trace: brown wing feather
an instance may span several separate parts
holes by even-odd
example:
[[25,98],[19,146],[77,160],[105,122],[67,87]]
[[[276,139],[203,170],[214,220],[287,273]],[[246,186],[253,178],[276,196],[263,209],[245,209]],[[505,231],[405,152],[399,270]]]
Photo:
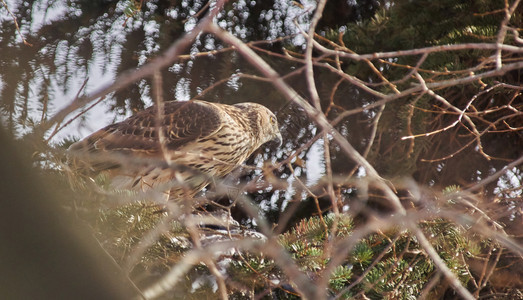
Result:
[[223,126],[221,113],[219,109],[215,106],[206,102],[196,101],[191,101],[187,102],[168,102],[165,106],[165,117],[164,124],[166,131],[165,135],[168,139],[167,144],[170,150],[175,150],[189,143],[198,139],[206,138],[218,131]]
[[[92,154],[114,153],[121,154],[132,153],[145,156],[154,156],[161,152],[156,125],[156,108],[153,106],[136,114],[121,122],[107,126],[71,146],[70,150],[74,152],[86,152]],[[164,109],[164,117],[161,128],[164,132],[168,149],[175,150],[191,142],[210,136],[221,128],[222,123],[219,109],[211,104],[199,101],[177,102],[165,102]],[[117,166],[114,164],[103,165],[102,169]],[[102,166],[97,166],[98,171]]]

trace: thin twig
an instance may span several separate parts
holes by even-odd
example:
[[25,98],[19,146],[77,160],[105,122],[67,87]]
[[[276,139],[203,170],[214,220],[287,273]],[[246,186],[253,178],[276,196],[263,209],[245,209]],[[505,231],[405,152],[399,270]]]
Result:
[[[46,140],[46,144],[47,143],[58,133],[63,129],[69,125],[75,120],[97,105],[98,104],[105,99],[105,97],[101,97],[100,99],[91,105],[87,108],[83,110],[75,116],[61,126],[59,128],[60,123],[57,123],[57,125],[54,130]],[[84,81],[84,82],[78,91],[75,97],[75,101],[79,96],[81,92],[85,87],[89,79],[87,77]]]
[[7,4],[4,0],[2,0],[2,3],[6,9],[8,13],[12,18],[14,22],[15,26],[16,29],[21,38],[24,45],[32,47],[33,45],[26,40],[19,27],[16,16],[11,12]]
[[523,52],[523,49],[520,47],[502,44],[503,45],[499,45],[488,43],[469,43],[450,45],[433,46],[429,47],[408,50],[404,50],[388,52],[377,52],[369,54],[362,54],[348,53],[344,51],[329,49],[314,41],[314,46],[323,52],[334,56],[337,55],[341,57],[352,59],[358,61],[368,59],[370,60],[382,58],[391,58],[403,56],[407,56],[420,55],[426,53],[431,53],[453,51],[476,49],[483,50],[501,50],[514,53],[519,53]]

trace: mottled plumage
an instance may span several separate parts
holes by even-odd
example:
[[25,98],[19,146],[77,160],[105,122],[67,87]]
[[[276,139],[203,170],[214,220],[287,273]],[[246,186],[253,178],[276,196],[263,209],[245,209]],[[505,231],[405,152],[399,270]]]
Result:
[[[112,176],[114,185],[120,188],[126,188],[146,190],[152,187],[171,192],[171,197],[192,196],[205,187],[213,177],[223,177],[241,164],[261,145],[272,140],[282,141],[276,118],[272,112],[262,105],[254,103],[242,103],[230,105],[194,100],[185,102],[166,102],[160,126],[162,135],[158,135],[158,122],[156,106],[151,107],[121,122],[110,125],[75,143],[69,148],[74,164],[77,168],[86,169],[97,172],[104,171]],[[163,138],[163,147],[159,140]]]

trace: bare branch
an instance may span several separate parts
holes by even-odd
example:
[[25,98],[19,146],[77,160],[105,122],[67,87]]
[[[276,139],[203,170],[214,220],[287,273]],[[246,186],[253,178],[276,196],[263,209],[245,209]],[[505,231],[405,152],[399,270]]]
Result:
[[342,51],[329,49],[314,41],[314,46],[324,53],[334,56],[337,56],[352,59],[357,61],[364,60],[370,60],[384,58],[390,58],[404,56],[420,55],[422,54],[429,53],[464,50],[474,49],[485,50],[501,50],[514,53],[519,53],[523,52],[522,48],[516,46],[506,45],[505,44],[499,45],[488,43],[469,43],[450,45],[445,45],[428,47],[416,49],[395,51],[391,52],[377,52],[369,54],[359,54],[349,53]]
[[501,58],[502,48],[508,28],[508,24],[513,14],[518,6],[519,6],[520,0],[515,0],[509,8],[508,0],[505,0],[505,9],[504,7],[505,16],[503,20],[500,25],[500,29],[497,36],[496,43],[496,54],[495,52],[496,69],[500,69],[502,66],[502,60]]
[[484,179],[476,183],[470,187],[464,190],[467,192],[471,192],[475,191],[496,180],[506,172],[519,165],[523,164],[523,155],[516,160],[507,165],[502,169],[498,171]]
[[334,129],[322,113],[318,111],[307,102],[295,91],[283,81],[279,75],[264,61],[258,55],[239,40],[237,38],[213,24],[210,24],[208,30],[226,42],[235,46],[240,53],[254,66],[259,69],[262,73],[273,81],[273,83],[288,100],[292,101],[301,106],[310,117],[324,130],[331,133],[336,141],[347,155],[363,166],[369,175],[385,193],[387,197],[397,211],[401,214],[406,214],[398,198],[390,188],[369,163],[366,159],[362,157],[338,131]]

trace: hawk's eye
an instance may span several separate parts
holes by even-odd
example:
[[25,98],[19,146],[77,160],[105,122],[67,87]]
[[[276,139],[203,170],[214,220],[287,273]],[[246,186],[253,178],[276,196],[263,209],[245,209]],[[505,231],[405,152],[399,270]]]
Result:
[[276,121],[275,117],[271,116],[270,117],[270,122],[271,124],[275,124],[276,122]]

